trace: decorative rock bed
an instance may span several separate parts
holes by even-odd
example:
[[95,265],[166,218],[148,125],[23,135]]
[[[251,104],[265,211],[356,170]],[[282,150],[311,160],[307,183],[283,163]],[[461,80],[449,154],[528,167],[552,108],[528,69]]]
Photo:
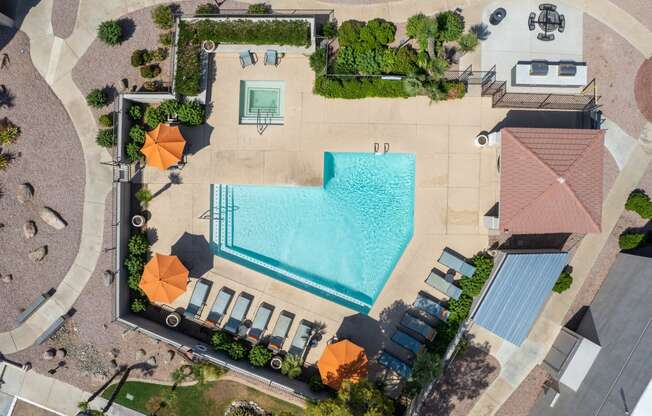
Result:
[[[240,416],[240,414],[248,416],[248,415],[257,416],[266,416],[271,414],[267,412],[256,403],[252,401],[247,401],[237,400],[231,403],[224,414],[226,416],[236,415]],[[244,412],[240,413],[239,410]]]

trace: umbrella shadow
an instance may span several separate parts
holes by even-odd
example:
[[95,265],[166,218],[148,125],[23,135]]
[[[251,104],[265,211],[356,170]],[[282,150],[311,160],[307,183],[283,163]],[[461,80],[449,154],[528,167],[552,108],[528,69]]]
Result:
[[185,232],[171,247],[171,254],[177,256],[181,261],[189,270],[189,276],[196,278],[201,277],[213,268],[214,255],[206,238],[202,235]]
[[366,377],[368,372],[368,360],[366,355],[364,352],[360,352],[352,361],[339,365],[334,372],[329,371],[325,377],[324,384],[328,385],[335,389],[338,389],[342,382],[346,380],[357,380]]

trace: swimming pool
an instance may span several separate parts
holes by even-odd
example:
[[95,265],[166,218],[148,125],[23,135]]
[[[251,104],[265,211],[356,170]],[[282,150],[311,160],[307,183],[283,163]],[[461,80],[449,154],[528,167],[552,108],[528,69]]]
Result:
[[242,185],[212,185],[211,245],[215,254],[361,312],[368,312],[377,298],[410,240],[413,234],[415,154],[328,153],[324,153],[324,185],[320,187],[260,186]]
[[283,124],[284,120],[284,81],[248,81],[244,80],[240,82],[240,124],[256,124],[262,121],[271,124]]

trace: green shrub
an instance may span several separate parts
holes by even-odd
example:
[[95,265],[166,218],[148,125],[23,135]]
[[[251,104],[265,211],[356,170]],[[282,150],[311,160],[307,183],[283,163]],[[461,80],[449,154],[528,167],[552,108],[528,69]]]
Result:
[[553,291],[557,293],[562,293],[571,287],[571,286],[573,279],[570,273],[566,271],[565,271],[561,273],[552,290]]
[[104,114],[99,117],[99,125],[102,127],[106,127],[106,128],[114,126],[113,125],[113,119],[111,115],[109,114]]
[[144,260],[141,256],[133,255],[128,255],[125,260],[124,265],[128,272],[130,277],[133,277],[134,285],[130,284],[130,288],[137,289],[144,266],[145,265]]
[[250,350],[249,355],[249,361],[253,367],[263,367],[268,364],[273,355],[272,351],[271,351],[266,347],[262,345],[257,345]]
[[367,48],[375,48],[386,45],[394,41],[396,29],[394,24],[383,19],[377,18],[371,20],[365,25],[361,27],[359,32],[360,42],[366,45]]
[[145,141],[145,130],[139,125],[135,125],[130,128],[129,133],[129,137],[134,143],[142,145]]
[[408,46],[404,46],[394,52],[395,56],[393,68],[387,73],[406,75],[415,74],[418,68],[416,63],[417,59],[417,53],[412,47]]
[[454,41],[459,39],[463,32],[464,28],[464,22],[462,16],[452,11],[446,11],[437,15],[437,22],[439,35],[443,41]]
[[314,89],[315,94],[330,98],[335,98],[356,99],[370,97],[399,97],[406,98],[411,96],[405,89],[403,83],[399,80],[386,80],[378,78],[362,78],[358,79],[354,78],[348,79],[331,78],[322,76],[316,78]]
[[479,43],[478,36],[473,33],[466,33],[460,36],[459,43],[460,49],[464,52],[468,52],[472,51],[476,48]]
[[315,392],[319,392],[323,391],[327,388],[326,387],[323,383],[320,375],[318,374],[314,374],[309,378],[308,383],[309,387],[311,391]]
[[5,153],[0,153],[0,171],[2,171],[6,170],[6,169],[11,161],[11,160],[10,156]]
[[190,39],[193,44],[200,46],[202,41],[211,40],[217,44],[221,43],[242,44],[267,45],[272,44],[276,45],[309,46],[311,40],[310,25],[307,21],[299,20],[262,20],[258,21],[241,19],[218,21],[204,19],[191,24],[183,25],[184,30],[191,30]]
[[129,117],[134,121],[138,121],[142,120],[143,116],[143,109],[141,105],[136,104],[132,104],[129,108],[128,113]]
[[634,249],[640,246],[645,242],[646,238],[646,234],[639,232],[626,231],[619,236],[619,245],[622,250],[627,250]]
[[97,33],[98,38],[110,46],[114,46],[120,44],[122,40],[122,28],[119,22],[114,20],[110,20],[101,23],[98,28]]
[[211,340],[211,344],[215,350],[226,350],[230,344],[234,342],[231,336],[225,332],[221,331],[217,331],[212,335]]
[[644,219],[652,219],[652,203],[649,196],[645,192],[641,190],[636,190],[631,192],[626,202],[625,207],[627,210],[632,211],[637,213]]
[[146,300],[141,298],[137,298],[133,300],[131,304],[131,308],[132,312],[137,313],[138,313],[142,312],[146,310],[147,306]]
[[161,123],[166,121],[166,116],[159,111],[158,107],[148,106],[145,111],[144,116],[144,121],[146,125],[153,129],[157,127]]
[[144,207],[147,207],[149,203],[153,198],[153,196],[151,192],[147,187],[144,186],[136,192],[135,197]]
[[140,68],[140,73],[143,78],[147,78],[149,79],[157,77],[161,72],[161,67],[157,64],[150,64],[152,65],[147,65]]
[[128,162],[131,163],[135,162],[142,159],[144,155],[140,152],[142,145],[134,142],[130,142],[126,144],[126,146],[125,151]]
[[337,52],[335,59],[335,72],[338,74],[355,74],[357,70],[356,53],[355,48],[351,47],[341,47]]
[[249,14],[270,14],[271,12],[271,5],[269,5],[265,3],[258,3],[254,4],[250,4],[248,7],[247,12]]
[[237,341],[234,341],[226,346],[226,351],[230,357],[235,360],[242,360],[247,354],[247,348],[241,343]]
[[173,42],[173,32],[166,32],[159,35],[159,41],[161,45],[166,46],[171,46]]
[[146,255],[148,251],[150,246],[149,242],[145,233],[136,233],[129,238],[128,245],[128,251],[129,255],[133,255],[142,256]]
[[297,356],[292,354],[287,354],[284,359],[281,368],[281,373],[287,376],[291,379],[294,379],[300,376],[302,372],[303,364],[301,358]]
[[105,129],[99,131],[96,137],[96,143],[100,146],[106,148],[112,148],[115,144],[115,138],[114,134],[113,129]]
[[364,22],[353,20],[348,20],[343,22],[340,26],[338,30],[338,40],[340,48],[341,47],[353,46],[360,42],[360,31],[365,26]]
[[338,32],[337,23],[333,21],[329,21],[324,24],[322,30],[324,38],[325,37],[329,39],[333,39],[333,38],[337,37]]
[[94,108],[99,108],[104,107],[107,103],[107,99],[106,95],[102,90],[98,89],[92,89],[86,97],[86,101],[88,105]]
[[181,102],[174,100],[165,100],[160,104],[157,111],[162,114],[165,118],[170,118],[176,116],[181,106]]
[[195,15],[214,15],[219,13],[219,8],[216,4],[212,3],[206,3],[198,5],[195,11]]
[[172,10],[169,5],[160,5],[152,10],[151,15],[154,22],[156,26],[160,29],[171,29],[174,22],[174,18]]
[[310,60],[310,66],[314,72],[318,75],[324,74],[326,68],[327,50],[326,48],[318,48],[314,53],[310,55],[309,62]]
[[4,117],[0,122],[0,144],[5,145],[11,144],[15,142],[20,135],[21,131],[19,127],[17,126],[6,117]]
[[168,52],[167,48],[163,48],[161,47],[156,49],[150,53],[151,59],[151,60],[156,62],[160,62],[166,59],[167,57]]
[[177,115],[179,122],[185,125],[191,126],[195,126],[200,125],[204,122],[205,115],[204,106],[198,101],[194,100],[192,101],[188,101],[181,103],[178,109]]
[[421,50],[427,50],[428,39],[437,35],[438,29],[437,21],[433,18],[427,16],[420,12],[419,14],[409,17],[406,26],[406,32],[408,36],[417,40],[418,43]]
[[412,374],[410,382],[408,385],[408,393],[413,396],[423,388],[431,383],[435,378],[441,374],[442,370],[442,362],[441,358],[438,354],[431,352],[422,352],[417,355],[413,365]]
[[147,51],[142,49],[133,50],[130,61],[132,66],[134,67],[138,67],[145,64],[144,55],[144,53]]

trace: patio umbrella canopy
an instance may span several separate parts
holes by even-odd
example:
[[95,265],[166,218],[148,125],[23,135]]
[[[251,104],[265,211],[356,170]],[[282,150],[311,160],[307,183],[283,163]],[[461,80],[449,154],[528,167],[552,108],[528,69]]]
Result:
[[165,303],[170,303],[186,291],[188,280],[189,272],[186,268],[176,256],[172,256],[157,254],[145,265],[139,286],[145,293],[150,301]]
[[140,151],[145,155],[147,162],[147,166],[155,167],[164,170],[177,163],[181,160],[186,142],[177,126],[172,126],[168,124],[160,123],[155,129],[146,133],[145,142]]
[[363,348],[348,340],[343,340],[327,346],[317,364],[323,383],[336,390],[339,388],[343,381],[349,381],[356,382],[367,375],[367,370],[368,360]]

